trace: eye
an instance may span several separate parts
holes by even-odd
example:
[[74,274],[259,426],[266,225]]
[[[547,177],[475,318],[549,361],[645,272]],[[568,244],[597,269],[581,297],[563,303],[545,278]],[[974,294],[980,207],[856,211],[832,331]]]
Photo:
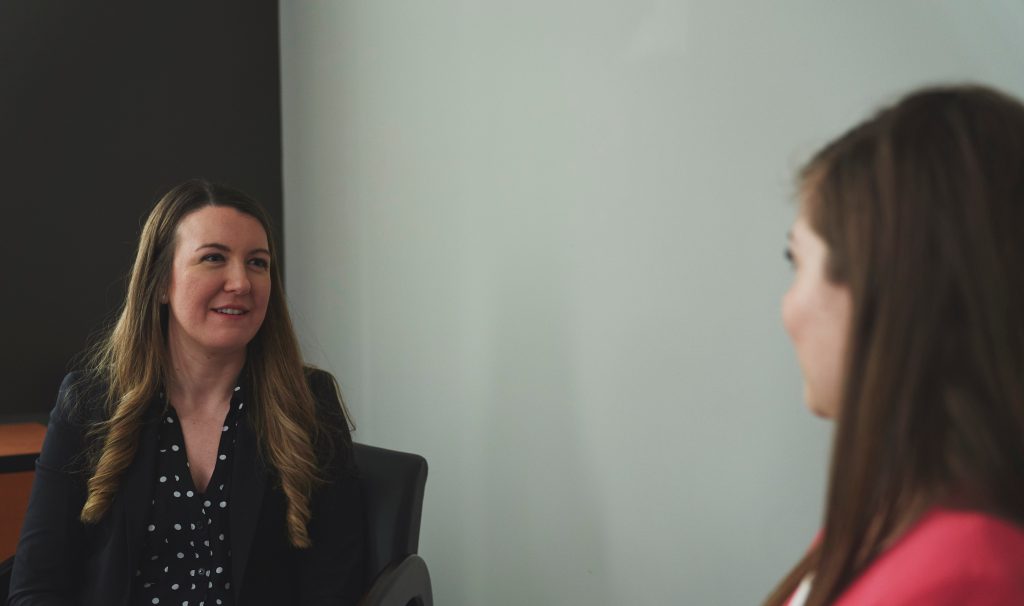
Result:
[[203,256],[200,260],[206,262],[204,261],[219,262],[224,260],[223,255],[219,253],[211,253]]
[[261,258],[254,258],[249,261],[250,265],[251,264],[262,269],[267,269],[269,266],[269,261],[265,259]]
[[788,247],[784,249],[784,257],[793,268],[797,267],[796,266],[796,260],[794,255],[791,249]]

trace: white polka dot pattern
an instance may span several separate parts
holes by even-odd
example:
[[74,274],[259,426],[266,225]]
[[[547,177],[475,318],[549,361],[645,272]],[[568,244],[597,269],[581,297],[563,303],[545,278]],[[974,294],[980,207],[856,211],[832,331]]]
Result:
[[[231,482],[231,465],[227,463],[235,444],[234,437],[243,409],[241,388],[236,386],[224,421],[214,469],[204,493],[200,493],[193,484],[191,470],[176,412],[168,402],[165,423],[161,424],[157,462],[154,477],[154,494],[144,546],[132,588],[130,604],[233,604],[230,581],[230,548],[228,535],[229,497]],[[205,583],[185,582],[201,577]]]

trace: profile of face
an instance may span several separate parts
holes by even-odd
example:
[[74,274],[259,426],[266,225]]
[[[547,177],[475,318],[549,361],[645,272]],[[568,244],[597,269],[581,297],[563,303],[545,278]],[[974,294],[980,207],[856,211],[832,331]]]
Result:
[[782,301],[782,317],[785,328],[794,345],[804,380],[804,396],[806,405],[816,415],[826,418],[834,418],[838,412],[843,382],[844,357],[852,309],[852,299],[848,286],[829,281],[826,274],[827,245],[809,224],[802,212],[790,230],[788,254],[794,266],[794,278]]
[[168,305],[168,342],[177,354],[208,357],[244,353],[245,347],[256,335],[265,317],[271,290],[270,255],[267,234],[256,218],[227,206],[205,206],[185,216],[177,225],[174,258],[165,301]]

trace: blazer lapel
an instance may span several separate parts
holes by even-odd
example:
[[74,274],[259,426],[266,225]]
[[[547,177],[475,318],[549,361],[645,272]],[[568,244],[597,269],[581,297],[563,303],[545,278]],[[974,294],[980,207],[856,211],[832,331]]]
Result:
[[130,579],[138,563],[139,554],[142,546],[145,526],[151,512],[156,453],[159,437],[159,429],[161,417],[161,407],[157,398],[146,412],[139,434],[139,441],[134,459],[123,477],[121,492],[121,507],[126,526],[127,552],[128,560],[124,569],[128,575],[125,584],[124,601],[126,604],[131,583]]
[[237,603],[261,508],[267,481],[267,471],[256,438],[256,434],[251,424],[251,415],[245,414],[239,424],[239,431],[236,444],[230,491],[231,499],[229,514],[231,555],[231,578],[233,594]]

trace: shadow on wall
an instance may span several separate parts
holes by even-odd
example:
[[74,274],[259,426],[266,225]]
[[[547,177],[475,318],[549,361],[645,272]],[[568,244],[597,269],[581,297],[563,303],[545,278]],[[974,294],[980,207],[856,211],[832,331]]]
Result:
[[494,604],[621,604],[610,592],[607,548],[601,509],[592,463],[586,457],[577,407],[581,405],[572,364],[571,307],[563,277],[550,270],[505,277],[494,292],[490,359],[484,366],[493,372],[488,381],[488,415],[484,420],[484,432],[491,439],[484,447],[484,468],[491,470],[483,486],[484,503],[494,524],[484,542],[487,580],[484,584]]

